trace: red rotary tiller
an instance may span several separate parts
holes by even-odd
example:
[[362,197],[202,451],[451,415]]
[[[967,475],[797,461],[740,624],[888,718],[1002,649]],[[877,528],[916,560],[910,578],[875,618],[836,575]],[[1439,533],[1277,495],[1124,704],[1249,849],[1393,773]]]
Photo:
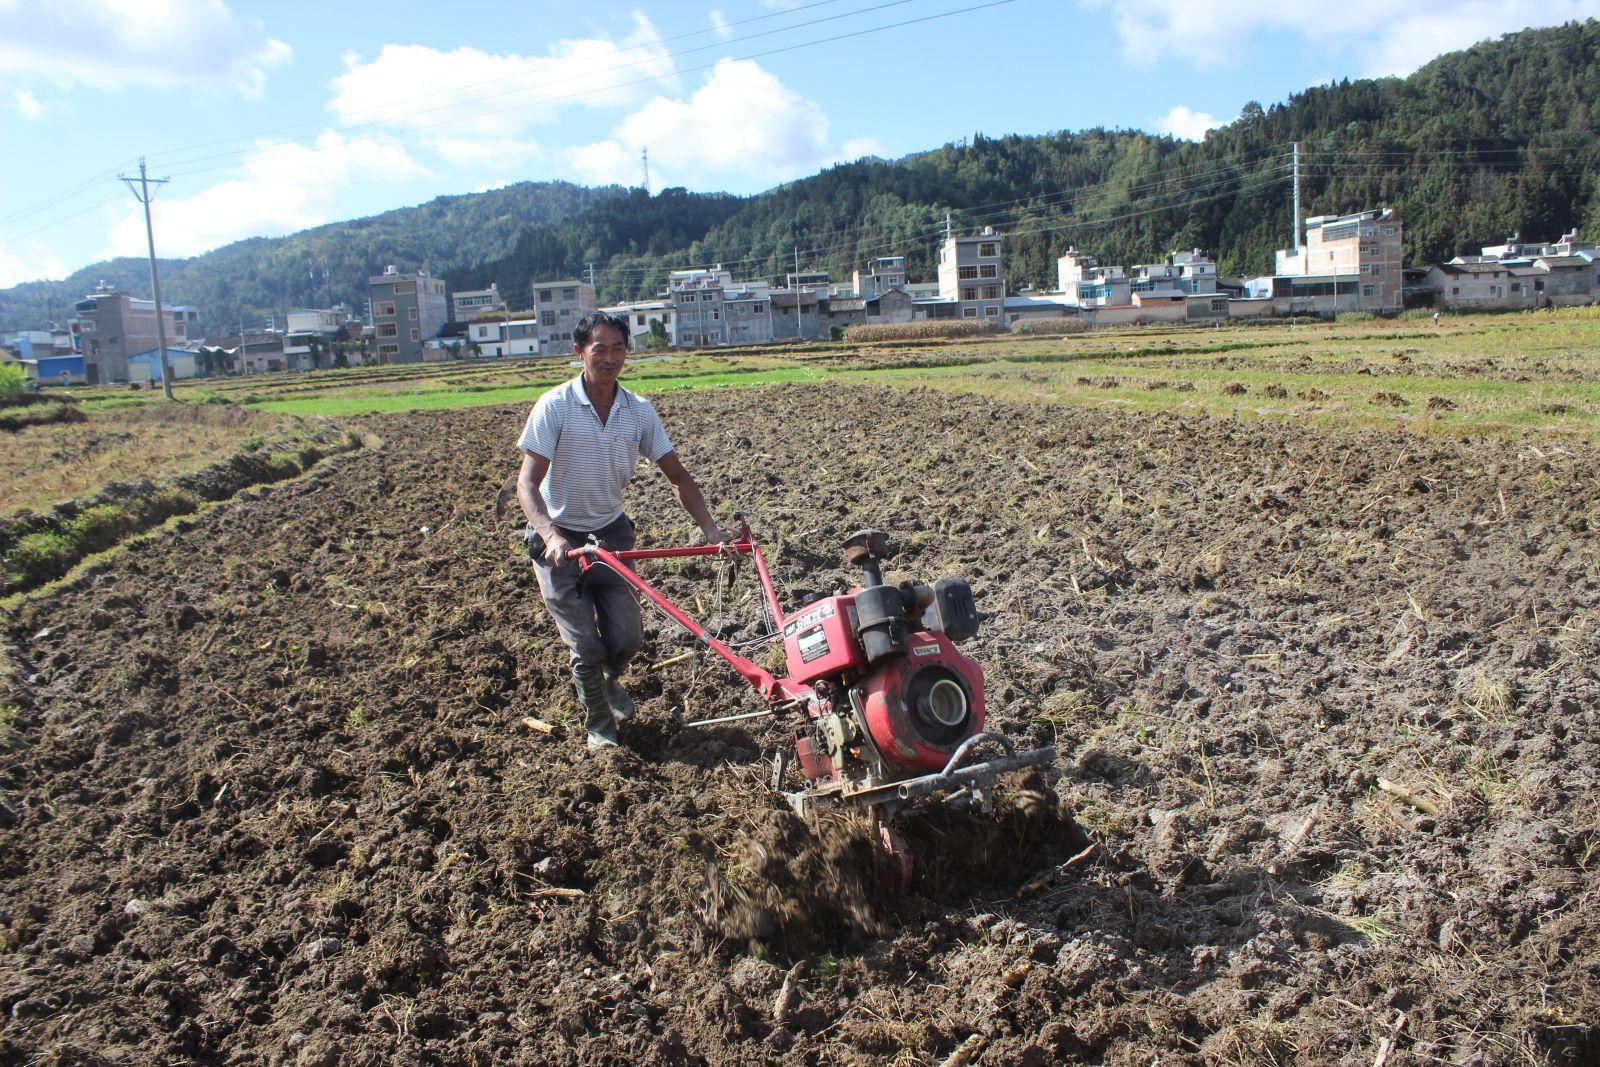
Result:
[[[771,704],[769,711],[701,721],[705,725],[771,714],[799,712],[793,751],[808,783],[802,791],[784,793],[797,812],[807,817],[819,807],[852,801],[884,815],[915,798],[937,794],[990,811],[994,781],[1003,773],[1049,762],[1056,755],[1053,746],[1020,753],[1009,737],[986,731],[982,669],[955,645],[977,634],[979,618],[969,584],[952,577],[925,584],[884,585],[879,564],[890,555],[886,534],[872,530],[855,533],[843,543],[847,562],[862,569],[863,585],[842,595],[812,596],[797,612],[782,612],[764,557],[743,515],[738,515],[737,538],[725,544],[612,551],[591,542],[568,553],[584,568],[606,565],[733,668]],[[753,558],[774,637],[781,631],[788,673],[781,679],[720,641],[631,568],[633,561],[717,555],[729,551]],[[781,790],[789,753],[782,751],[774,768],[773,787]],[[997,746],[1003,753],[977,763],[971,757],[983,745]],[[891,833],[885,833],[891,848],[903,852]]]

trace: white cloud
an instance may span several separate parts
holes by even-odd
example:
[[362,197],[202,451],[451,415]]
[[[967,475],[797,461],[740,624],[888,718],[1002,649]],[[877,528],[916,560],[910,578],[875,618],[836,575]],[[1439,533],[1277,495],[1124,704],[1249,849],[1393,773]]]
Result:
[[733,36],[733,27],[721,10],[713,9],[707,14],[717,36],[725,42]]
[[269,69],[290,60],[293,51],[283,42],[267,35],[262,21],[238,16],[221,0],[152,0],[143,4],[117,0],[0,0],[0,74],[36,76],[58,83],[79,83],[106,90],[130,86],[172,87],[202,85],[228,85],[249,96],[261,95]]
[[1203,141],[1207,131],[1224,124],[1209,113],[1193,111],[1184,105],[1176,105],[1166,115],[1154,120],[1154,125],[1157,131],[1180,139],[1194,141]]
[[543,55],[494,54],[466,45],[446,52],[423,45],[385,45],[373,59],[365,60],[355,53],[345,53],[345,71],[329,83],[334,95],[327,106],[342,120],[351,123],[380,123],[423,133],[424,139],[516,138],[532,127],[557,121],[564,110],[577,106],[630,108],[654,92],[650,84],[626,84],[673,74],[674,66],[653,25],[641,14],[636,14],[632,33],[621,39],[592,38],[556,41]]
[[482,193],[502,189],[510,184],[509,178],[499,177],[475,187],[471,191],[474,193]]
[[29,120],[36,120],[43,115],[45,108],[29,90],[19,90],[14,93],[13,99],[16,112],[23,118]]
[[[371,139],[353,140],[333,131],[324,131],[311,146],[262,145],[236,168],[239,173],[187,197],[174,195],[175,186],[165,186],[154,207],[157,254],[164,256],[194,255],[229,242],[251,236],[277,236],[329,221],[336,216],[335,197],[356,182],[399,181],[429,174],[398,144]],[[146,254],[143,210],[132,204],[115,210],[104,256]]]
[[31,240],[17,245],[10,245],[0,240],[0,288],[8,288],[23,281],[64,278],[68,272],[61,260],[45,246],[36,241]]
[[1298,37],[1324,59],[1329,52],[1341,52],[1361,75],[1407,74],[1438,55],[1532,25],[1546,26],[1600,15],[1600,0],[1415,0],[1398,7],[1390,0],[1346,0],[1333,15],[1323,0],[1283,0],[1251,8],[1248,18],[1219,18],[1213,9],[1191,4],[1113,5],[1112,0],[1079,0],[1086,9],[1110,9],[1125,57],[1144,67],[1169,59],[1182,59],[1204,69],[1238,64],[1253,41],[1270,34]]
[[545,152],[539,143],[530,139],[457,137],[447,135],[428,137],[428,146],[450,162],[469,168],[491,168],[535,162],[545,159]]
[[855,139],[837,147],[830,137],[829,118],[817,104],[793,91],[754,61],[726,59],[719,61],[688,100],[658,96],[627,116],[614,130],[611,139],[569,150],[568,157],[582,182],[608,181],[639,182],[639,149],[649,146],[654,186],[732,177],[754,177],[776,184],[842,160],[876,152],[879,144],[869,139]]

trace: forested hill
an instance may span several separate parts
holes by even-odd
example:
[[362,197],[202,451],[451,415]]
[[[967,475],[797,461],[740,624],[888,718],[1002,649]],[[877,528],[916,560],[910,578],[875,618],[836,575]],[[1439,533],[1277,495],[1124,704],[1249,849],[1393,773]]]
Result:
[[[426,203],[358,219],[327,224],[283,237],[246,239],[188,259],[160,259],[163,300],[199,306],[213,332],[242,317],[251,325],[292,308],[345,302],[359,310],[367,296],[367,277],[391,263],[405,269],[426,268],[438,274],[505,253],[525,228],[557,225],[623,192],[619,187],[589,188],[565,182],[525,182],[482,193],[439,197]],[[93,264],[60,281],[28,282],[0,292],[0,332],[43,327],[70,314],[71,305],[103,279],[139,296],[149,296],[148,259],[124,257]],[[321,272],[326,263],[326,288]]]
[[[1093,130],[1037,136],[980,137],[892,162],[862,160],[747,198],[670,189],[660,193],[540,183],[460,197],[273,240],[245,241],[172,266],[163,293],[226,317],[241,305],[247,318],[311,301],[307,254],[327,255],[334,299],[360,300],[368,273],[389,262],[441,270],[456,288],[496,281],[505,293],[522,294],[534,278],[571,277],[593,262],[605,300],[658,293],[673,267],[724,262],[744,276],[776,278],[792,267],[797,248],[805,268],[828,268],[839,278],[874,255],[910,256],[913,277],[928,278],[947,210],[960,231],[989,223],[1006,232],[1011,284],[1053,285],[1055,259],[1070,243],[1111,262],[1136,262],[1179,248],[1202,247],[1216,254],[1227,274],[1270,271],[1273,251],[1291,242],[1288,145],[1303,143],[1303,213],[1308,216],[1385,205],[1398,209],[1405,223],[1408,263],[1445,258],[1519,232],[1526,238],[1553,238],[1573,225],[1600,236],[1600,43],[1600,21],[1517,33],[1439,58],[1405,79],[1349,80],[1307,90],[1266,109],[1249,104],[1237,120],[1194,144],[1132,131]],[[0,328],[38,325],[103,276],[143,292],[142,264],[119,261],[86,269],[64,283],[31,283],[0,294]]]

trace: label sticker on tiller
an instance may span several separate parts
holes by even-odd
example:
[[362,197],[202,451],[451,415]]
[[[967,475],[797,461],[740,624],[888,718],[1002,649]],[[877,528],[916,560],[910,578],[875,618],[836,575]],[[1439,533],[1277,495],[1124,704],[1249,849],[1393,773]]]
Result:
[[914,655],[921,656],[936,655],[940,650],[940,646],[936,644],[915,646],[912,651]]
[[800,634],[796,641],[803,662],[809,663],[828,654],[830,649],[826,635],[820,625]]

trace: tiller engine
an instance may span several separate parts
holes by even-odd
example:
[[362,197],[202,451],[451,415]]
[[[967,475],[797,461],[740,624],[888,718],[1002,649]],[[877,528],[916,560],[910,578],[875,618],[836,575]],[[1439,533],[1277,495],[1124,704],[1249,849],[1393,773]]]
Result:
[[[612,552],[594,543],[570,552],[582,567],[607,566],[724,660],[772,705],[765,711],[705,720],[688,725],[711,725],[791,711],[801,716],[794,734],[794,755],[808,783],[804,790],[784,794],[799,813],[807,817],[818,807],[853,801],[885,814],[914,798],[936,794],[990,811],[993,784],[1000,774],[1053,760],[1051,746],[1020,753],[1009,737],[986,730],[982,668],[955,647],[978,632],[979,616],[967,581],[949,577],[927,584],[884,585],[880,565],[890,554],[887,536],[879,531],[859,531],[844,542],[846,561],[862,569],[863,585],[841,595],[813,595],[798,611],[783,614],[762,553],[742,515],[737,517],[738,538],[725,544]],[[781,635],[788,674],[778,678],[710,633],[630,568],[631,562],[643,559],[717,555],[726,551],[753,558],[774,640]],[[782,749],[774,766],[773,787],[781,791],[790,753]],[[997,747],[1001,754],[974,759],[983,746]]]

